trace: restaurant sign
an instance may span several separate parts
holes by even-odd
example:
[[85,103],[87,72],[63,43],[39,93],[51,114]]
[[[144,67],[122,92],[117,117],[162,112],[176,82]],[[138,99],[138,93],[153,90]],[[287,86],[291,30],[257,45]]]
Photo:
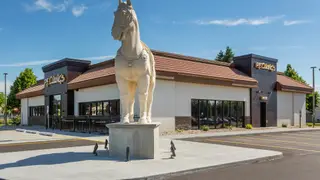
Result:
[[64,74],[58,74],[56,75],[50,76],[50,77],[45,79],[44,81],[45,87],[47,87],[53,84],[61,84],[65,82],[66,80],[66,78]]
[[257,62],[256,64],[255,62],[255,67],[256,69],[260,69],[267,70],[273,72],[276,70],[275,65],[264,63]]

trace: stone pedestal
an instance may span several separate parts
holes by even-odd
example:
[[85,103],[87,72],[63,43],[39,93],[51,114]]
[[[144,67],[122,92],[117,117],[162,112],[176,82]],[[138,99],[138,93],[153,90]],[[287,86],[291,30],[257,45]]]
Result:
[[127,124],[116,123],[112,124],[105,125],[109,128],[109,144],[110,156],[114,157],[125,158],[126,156],[126,148],[129,147],[130,149],[130,158],[135,159],[157,159],[159,156],[159,129],[160,123],[144,124],[136,124],[138,123],[131,124]]

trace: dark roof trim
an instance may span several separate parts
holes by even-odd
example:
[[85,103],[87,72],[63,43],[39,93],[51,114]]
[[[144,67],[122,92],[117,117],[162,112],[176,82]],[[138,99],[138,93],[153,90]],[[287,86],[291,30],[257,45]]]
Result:
[[275,63],[279,62],[278,61],[278,59],[268,57],[254,54],[248,54],[246,55],[239,56],[232,58],[235,59],[250,58],[258,59],[268,61]]
[[65,58],[61,60],[55,62],[42,67],[43,72],[47,72],[50,71],[66,66],[74,66],[86,68],[91,64],[91,61],[85,60],[73,59],[69,58]]

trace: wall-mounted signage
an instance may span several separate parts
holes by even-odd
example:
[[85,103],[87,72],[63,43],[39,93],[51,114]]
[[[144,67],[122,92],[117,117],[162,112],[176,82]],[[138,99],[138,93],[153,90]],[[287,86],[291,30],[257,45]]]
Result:
[[256,70],[257,69],[261,69],[266,70],[273,72],[276,70],[275,65],[264,63],[256,62],[255,65]]
[[50,77],[45,79],[44,81],[45,87],[47,87],[53,84],[61,84],[65,82],[66,80],[66,78],[64,74],[56,74],[58,75],[50,76]]

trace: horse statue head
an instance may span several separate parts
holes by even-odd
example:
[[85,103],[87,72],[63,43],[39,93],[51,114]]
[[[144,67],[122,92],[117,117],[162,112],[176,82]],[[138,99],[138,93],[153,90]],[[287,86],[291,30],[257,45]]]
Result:
[[127,2],[126,3],[121,0],[119,0],[119,4],[117,9],[114,13],[114,22],[112,28],[112,35],[115,40],[124,41],[126,38],[127,33],[131,31],[133,28],[137,26],[137,17],[135,12],[132,6],[131,0],[127,0]]

